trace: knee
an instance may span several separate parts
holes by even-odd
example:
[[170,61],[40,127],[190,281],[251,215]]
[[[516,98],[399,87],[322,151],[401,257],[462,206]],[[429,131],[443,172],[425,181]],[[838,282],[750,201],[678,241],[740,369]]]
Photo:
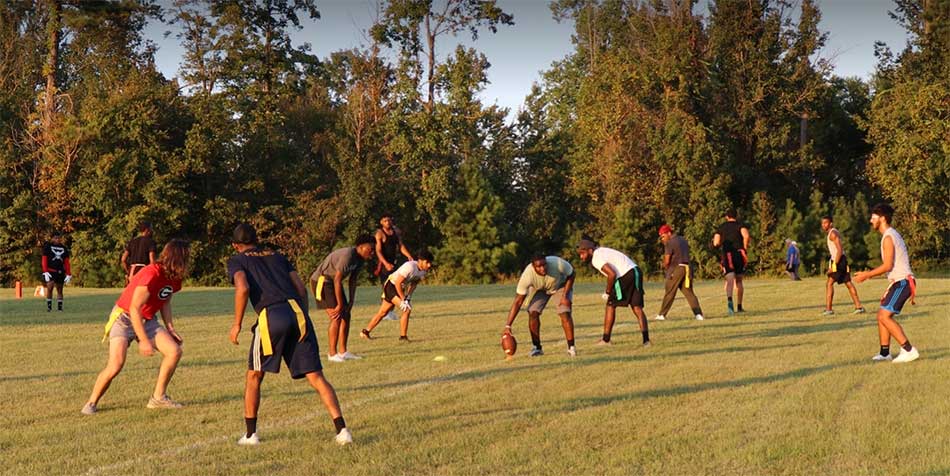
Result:
[[264,377],[264,372],[255,370],[248,370],[246,377],[247,384],[261,385],[260,384]]

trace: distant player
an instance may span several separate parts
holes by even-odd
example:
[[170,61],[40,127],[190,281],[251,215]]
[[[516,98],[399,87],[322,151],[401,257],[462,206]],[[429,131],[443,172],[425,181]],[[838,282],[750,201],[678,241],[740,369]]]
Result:
[[786,272],[791,280],[796,281],[802,280],[801,279],[798,274],[798,270],[800,266],[800,251],[795,241],[788,239],[785,240],[786,249],[785,266]]
[[[720,264],[726,279],[725,284],[725,290],[727,298],[727,310],[730,316],[737,312],[744,312],[743,304],[743,277],[748,260],[746,251],[750,241],[750,235],[747,226],[737,220],[737,213],[735,209],[729,209],[725,215],[726,221],[719,227],[713,238],[713,247],[721,247],[721,259]],[[736,301],[737,307],[734,307],[733,298],[733,286],[736,290]]]
[[52,312],[52,294],[55,286],[57,294],[57,311],[63,311],[63,286],[71,280],[70,250],[63,242],[62,232],[53,232],[50,242],[45,243],[43,247],[42,263],[42,276],[46,290],[46,297],[47,311]]
[[[401,230],[395,226],[395,222],[391,214],[383,214],[379,220],[380,228],[374,233],[375,243],[375,253],[377,260],[377,266],[374,272],[374,276],[378,277],[381,285],[385,286],[391,273],[398,267],[402,257],[409,261],[413,259],[410,253],[403,243]],[[385,315],[384,320],[395,320],[399,318],[391,311]]]
[[659,228],[658,232],[665,248],[663,262],[666,277],[665,288],[665,293],[659,313],[654,320],[664,321],[668,312],[672,306],[677,290],[681,290],[689,305],[696,320],[704,320],[703,313],[697,298],[693,290],[693,278],[690,267],[690,260],[689,245],[685,238],[674,234],[672,228],[665,224]]
[[271,250],[259,248],[255,228],[243,222],[234,229],[231,246],[239,253],[230,258],[227,266],[229,279],[235,286],[235,306],[234,323],[230,331],[230,341],[237,346],[248,299],[259,316],[252,328],[253,337],[249,352],[244,399],[246,432],[237,442],[241,445],[256,445],[260,442],[257,433],[257,419],[261,395],[260,388],[266,372],[279,373],[282,359],[287,366],[293,379],[305,378],[318,394],[331,417],[336,429],[335,441],[342,446],[352,442],[352,437],[346,426],[334,388],[323,376],[315,332],[307,311],[308,305],[307,290],[293,265],[282,255]]
[[619,251],[612,249],[598,246],[592,241],[588,239],[582,239],[576,248],[582,261],[590,261],[594,268],[607,277],[607,286],[602,298],[606,300],[603,338],[597,345],[609,345],[617,307],[630,306],[638,320],[644,346],[650,346],[650,341],[647,320],[642,308],[644,301],[644,293],[642,273],[634,261]]
[[121,257],[121,263],[126,275],[127,282],[138,272],[146,266],[155,263],[156,251],[156,245],[152,237],[153,233],[152,227],[149,222],[141,222],[137,228],[139,235],[128,242]]
[[512,326],[529,292],[534,292],[528,306],[529,323],[529,331],[533,345],[530,355],[534,357],[543,355],[540,333],[540,316],[550,299],[554,299],[557,304],[556,310],[560,318],[567,344],[567,354],[572,357],[576,356],[574,333],[574,326],[572,318],[573,287],[575,279],[575,271],[571,264],[562,258],[555,256],[536,255],[531,258],[531,262],[524,270],[517,285],[515,298],[508,315],[504,334],[510,334]]
[[[174,329],[171,301],[174,293],[180,290],[182,281],[187,275],[190,263],[189,243],[182,240],[171,240],[164,248],[155,264],[147,266],[132,278],[115,304],[105,327],[104,340],[109,339],[109,354],[107,366],[99,373],[88,401],[80,412],[89,415],[97,413],[97,404],[125,363],[128,347],[133,340],[138,341],[139,353],[146,357],[152,356],[156,348],[163,355],[154,391],[146,406],[151,409],[174,409],[182,406],[167,395],[166,390],[182,355],[181,337]],[[155,318],[155,312],[161,312],[164,328]]]
[[[374,240],[370,235],[361,235],[357,240],[355,246],[338,249],[330,253],[310,276],[310,283],[318,308],[325,310],[330,320],[328,332],[329,336],[329,349],[328,360],[336,363],[362,358],[355,354],[348,352],[347,346],[351,317],[351,310],[355,299],[358,271],[372,255]],[[343,290],[343,278],[349,278],[349,299]]]
[[891,225],[894,209],[888,204],[879,204],[872,207],[870,221],[872,228],[882,234],[881,249],[882,264],[869,271],[856,273],[854,280],[859,283],[876,276],[886,273],[889,285],[881,301],[881,306],[877,314],[877,318],[880,341],[880,353],[871,359],[875,361],[892,360],[889,347],[892,336],[900,345],[902,349],[898,356],[893,358],[893,363],[902,363],[916,360],[919,356],[917,349],[912,346],[899,323],[892,316],[900,314],[905,302],[909,299],[913,305],[916,292],[916,283],[909,262],[909,257],[905,243],[902,237]]
[[856,289],[851,281],[850,267],[844,251],[839,231],[834,227],[832,217],[827,215],[821,218],[821,229],[827,233],[826,240],[830,255],[826,287],[826,308],[822,315],[828,316],[834,314],[833,308],[834,284],[845,284],[849,292],[855,307],[853,314],[858,314],[866,312],[860,302]]
[[411,298],[412,294],[433,264],[433,256],[431,252],[424,250],[419,253],[417,260],[411,260],[404,263],[394,272],[389,275],[383,287],[382,302],[378,312],[373,317],[365,329],[361,329],[361,338],[372,339],[370,334],[385,316],[397,307],[401,313],[399,342],[409,342],[408,333],[409,318],[412,311]]

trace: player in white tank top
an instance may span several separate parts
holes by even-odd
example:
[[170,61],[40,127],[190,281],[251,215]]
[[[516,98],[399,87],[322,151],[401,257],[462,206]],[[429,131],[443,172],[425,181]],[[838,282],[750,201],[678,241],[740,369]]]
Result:
[[844,250],[840,233],[833,225],[833,219],[829,214],[821,218],[821,229],[827,233],[826,238],[827,245],[830,255],[830,259],[828,267],[828,278],[826,284],[826,308],[823,313],[824,317],[834,315],[833,306],[835,284],[844,284],[848,290],[854,305],[853,314],[860,314],[866,312],[861,303],[857,291],[851,280],[850,270]]
[[[855,282],[860,283],[872,277],[886,274],[890,283],[881,302],[881,306],[877,314],[877,318],[880,341],[880,354],[873,357],[875,361],[891,360],[895,363],[911,362],[919,357],[919,352],[912,346],[900,325],[892,316],[900,313],[905,302],[910,299],[912,304],[916,288],[916,283],[911,270],[905,242],[899,233],[890,226],[893,210],[888,204],[878,204],[873,207],[870,223],[874,229],[882,234],[881,250],[882,264],[871,271],[856,273]],[[901,346],[901,353],[892,359],[889,349],[890,340],[892,336]]]

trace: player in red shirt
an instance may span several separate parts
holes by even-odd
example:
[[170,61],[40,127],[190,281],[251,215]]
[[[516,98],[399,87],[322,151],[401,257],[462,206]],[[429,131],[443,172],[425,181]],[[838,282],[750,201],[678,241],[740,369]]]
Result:
[[[130,343],[134,340],[139,341],[139,353],[146,357],[152,356],[156,348],[163,356],[155,389],[146,406],[151,409],[180,408],[181,404],[174,401],[166,395],[166,388],[176,369],[182,353],[181,346],[182,339],[174,329],[171,302],[173,294],[181,289],[181,281],[187,274],[190,263],[190,251],[188,242],[181,240],[171,240],[164,248],[157,262],[147,266],[132,278],[117,301],[106,325],[103,340],[109,338],[109,356],[107,365],[98,375],[89,399],[82,409],[83,414],[89,415],[97,413],[97,403],[124,365]],[[164,327],[155,318],[155,313],[160,311]]]

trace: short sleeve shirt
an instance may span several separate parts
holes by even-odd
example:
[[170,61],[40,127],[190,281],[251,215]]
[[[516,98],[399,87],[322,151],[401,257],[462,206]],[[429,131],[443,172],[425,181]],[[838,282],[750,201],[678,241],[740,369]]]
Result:
[[406,286],[420,282],[426,275],[426,272],[420,269],[416,261],[408,261],[402,264],[398,269],[389,276],[389,281],[394,281],[397,276],[401,276],[403,279],[403,286]]
[[612,266],[618,278],[624,275],[638,265],[635,262],[623,253],[614,249],[603,247],[598,247],[593,252],[591,264],[599,271],[606,276],[602,269],[606,265]]
[[60,244],[46,243],[43,248],[43,256],[47,258],[47,268],[53,271],[64,272],[65,270],[65,259],[70,258],[70,251],[67,246]]
[[536,273],[532,264],[527,265],[519,280],[516,291],[517,295],[527,295],[532,288],[538,291],[543,291],[547,294],[553,294],[563,287],[568,277],[574,274],[574,269],[570,263],[557,256],[547,256],[545,259],[545,276],[541,276]]
[[690,260],[689,247],[687,241],[682,236],[676,235],[672,235],[665,245],[665,254],[671,256],[670,264],[674,266],[681,264],[688,264]]
[[722,249],[723,253],[736,251],[744,249],[744,244],[741,229],[747,227],[739,221],[727,221],[718,228],[717,232],[720,236],[722,245]]
[[115,304],[126,312],[130,310],[132,297],[135,289],[140,286],[144,286],[148,288],[149,297],[141,309],[142,317],[147,320],[153,319],[156,312],[160,311],[165,302],[172,298],[172,294],[181,290],[181,280],[170,279],[163,274],[161,266],[157,263],[147,266],[133,277]]
[[292,299],[301,302],[302,297],[298,293],[290,276],[291,272],[295,271],[294,266],[281,254],[273,251],[254,248],[232,256],[227,263],[227,271],[230,282],[234,283],[234,275],[240,271],[244,271],[249,287],[249,298],[255,310],[258,314],[268,306],[278,303],[284,303]]
[[359,270],[363,263],[363,261],[357,253],[355,247],[346,247],[331,252],[321,263],[310,278],[316,280],[320,276],[325,276],[332,279],[338,271],[344,278]]
[[128,262],[130,265],[141,264],[150,264],[149,255],[150,252],[156,252],[156,244],[150,236],[140,236],[131,240],[127,245],[125,249],[128,253]]

